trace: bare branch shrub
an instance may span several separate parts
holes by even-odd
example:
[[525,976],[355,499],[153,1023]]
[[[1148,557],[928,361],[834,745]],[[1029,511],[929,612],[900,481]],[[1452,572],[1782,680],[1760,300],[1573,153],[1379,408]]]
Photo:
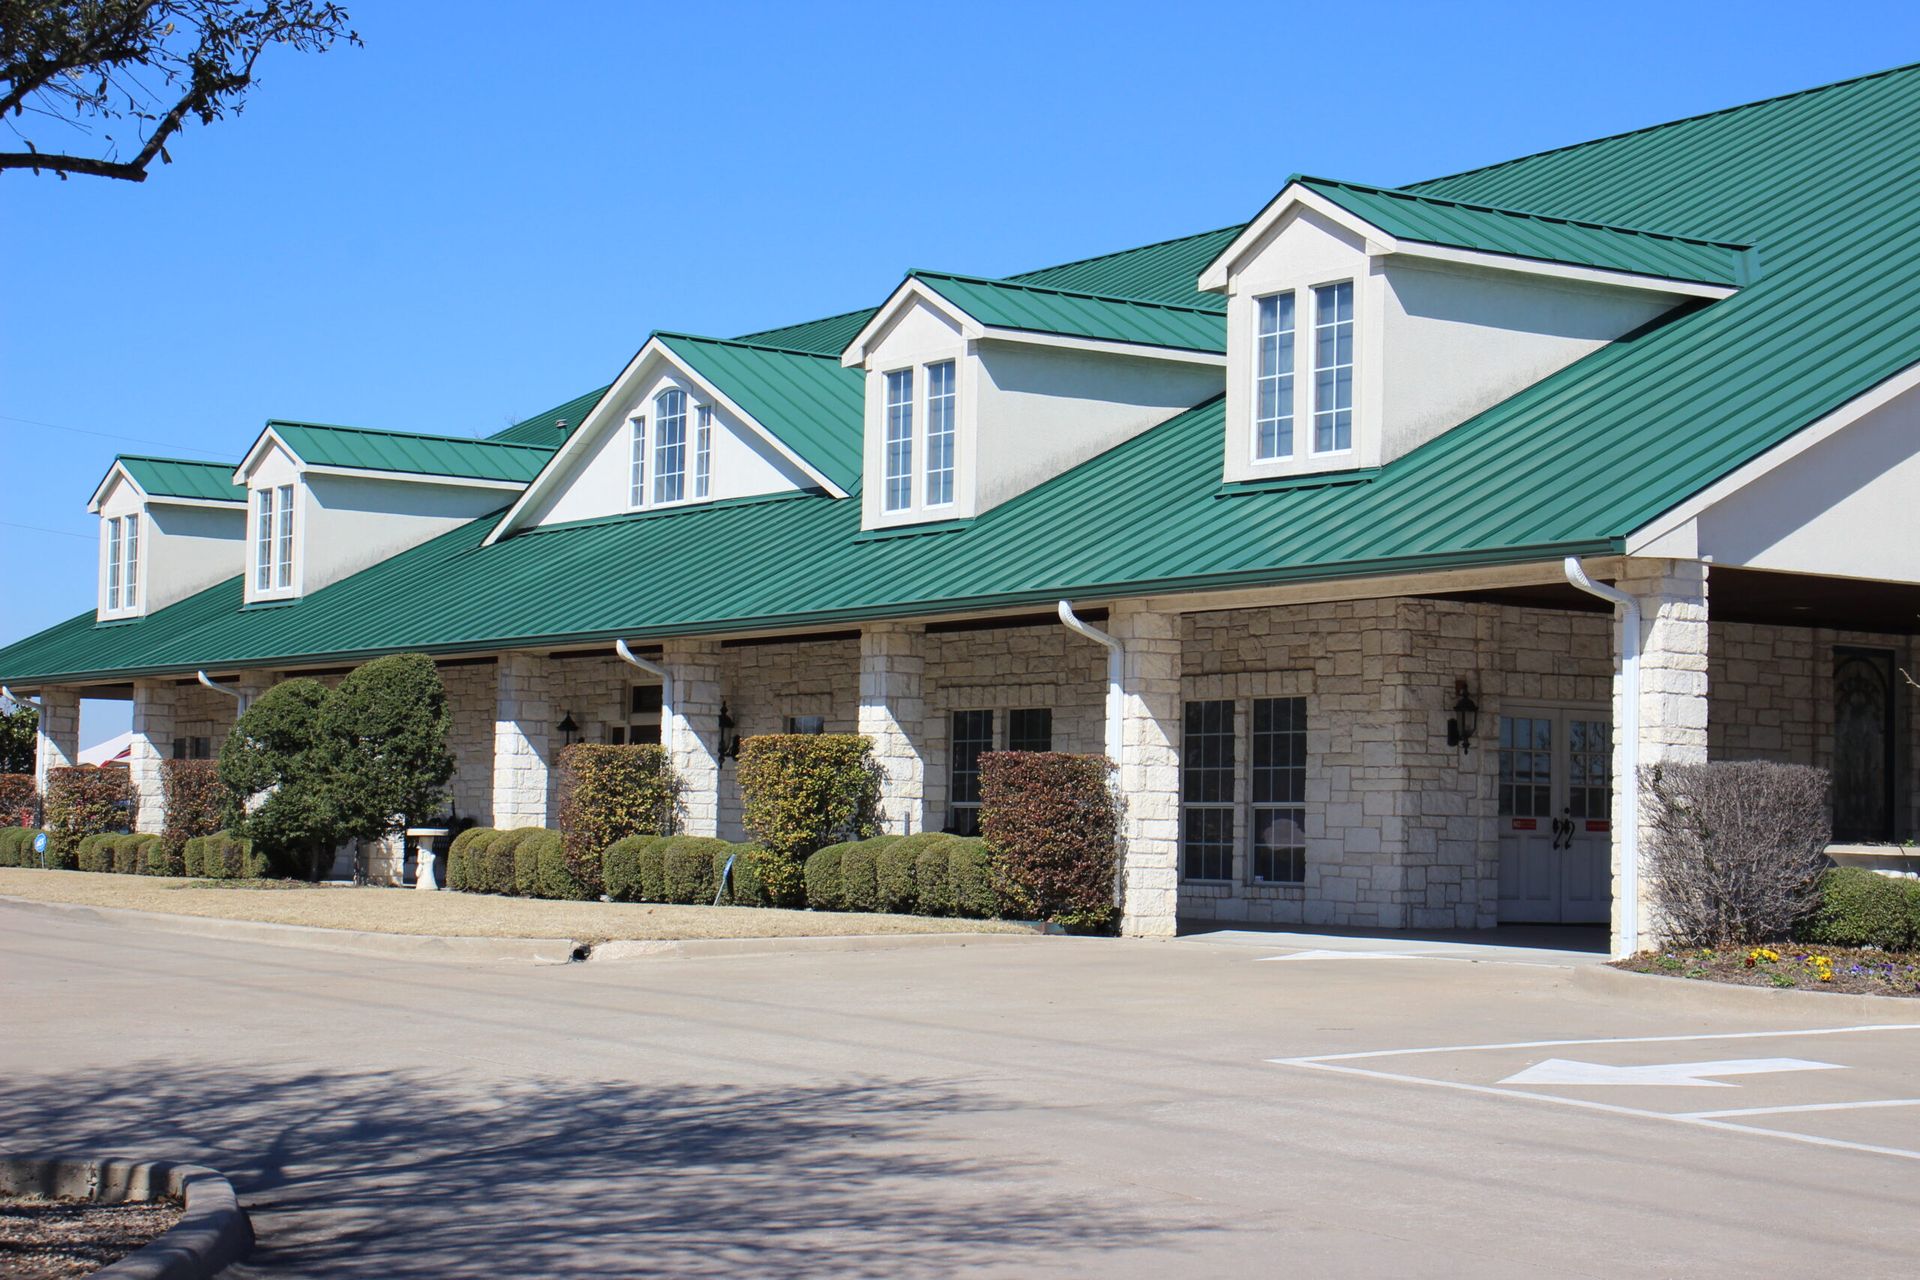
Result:
[[1826,865],[1823,849],[1830,839],[1829,777],[1825,771],[1804,766],[1749,761],[1649,766],[1642,770],[1646,856],[1654,907],[1667,940],[1678,946],[1765,942],[1783,938],[1817,903],[1816,881]]

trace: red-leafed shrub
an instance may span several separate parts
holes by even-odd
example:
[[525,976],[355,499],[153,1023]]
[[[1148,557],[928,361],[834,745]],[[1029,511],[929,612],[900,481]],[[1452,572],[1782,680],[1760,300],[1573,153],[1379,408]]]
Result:
[[602,855],[608,848],[629,836],[665,836],[674,833],[677,786],[665,749],[657,744],[614,745],[579,743],[566,748],[561,752],[558,816],[564,851],[568,896],[598,897],[603,890]]
[[994,889],[1008,914],[1052,920],[1072,928],[1108,928],[1114,920],[1118,808],[1110,783],[1112,766],[1104,756],[1057,753],[1000,752],[981,756],[981,828],[992,853]]
[[46,826],[50,833],[48,866],[74,870],[82,837],[130,829],[135,816],[135,797],[127,769],[115,767],[103,768],[79,766],[51,770],[46,799]]
[[36,794],[35,780],[32,774],[0,774],[0,827],[23,827],[32,825]]
[[165,760],[161,766],[163,824],[160,843],[148,851],[147,872],[158,875],[179,875],[184,873],[184,848],[187,840],[213,834],[222,829],[222,814],[227,795],[220,781],[218,760]]

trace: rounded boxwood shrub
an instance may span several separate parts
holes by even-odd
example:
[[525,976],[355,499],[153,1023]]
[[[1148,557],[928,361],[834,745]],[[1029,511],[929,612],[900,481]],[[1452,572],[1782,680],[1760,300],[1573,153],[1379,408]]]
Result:
[[[776,905],[769,893],[763,874],[770,859],[778,857],[757,843],[733,844],[726,855],[716,852],[715,883],[719,886],[723,875],[727,876],[725,901],[732,905],[748,907],[766,907]],[[731,873],[725,870],[728,855],[733,859]],[[781,859],[783,867],[787,860]]]
[[903,848],[905,838],[895,835],[885,835],[866,842],[875,852],[875,874],[878,911],[910,915],[917,909],[917,891],[915,881],[915,852],[911,846]]
[[182,875],[191,878],[199,878],[203,877],[206,836],[187,839],[182,847]]
[[841,872],[841,859],[848,845],[836,844],[817,850],[805,859],[804,876],[807,905],[814,910],[837,911],[845,909]]
[[567,855],[563,839],[558,831],[544,830],[521,845],[516,857],[530,856],[535,864],[534,897],[559,900],[595,900],[598,896],[598,874],[591,882],[581,879]]
[[[602,880],[605,893],[610,900],[620,902],[646,901],[648,885],[642,865],[649,850],[658,850],[667,838],[655,835],[633,835],[617,840],[604,851],[601,857]],[[663,861],[656,857],[652,863],[654,870],[654,892],[658,893],[658,881],[663,877]]]
[[879,898],[876,879],[876,863],[878,851],[871,841],[858,841],[844,846],[841,861],[842,898],[846,910],[860,912],[873,912],[879,910]]
[[954,837],[949,845],[949,872],[953,898],[953,915],[969,918],[991,918],[1001,914],[993,880],[993,866],[987,843],[983,838]]
[[514,881],[515,854],[516,846],[540,828],[514,828],[499,831],[494,838],[475,850],[473,858],[473,891],[507,895],[515,892]]
[[1841,867],[1823,872],[1818,883],[1819,904],[1794,932],[1800,941],[1829,946],[1875,947],[1892,951],[1906,950],[1920,943],[1920,884],[1880,875],[1868,869]]
[[246,879],[259,878],[268,874],[267,860],[255,854],[251,842],[223,831],[202,838],[201,877],[211,879]]
[[179,840],[164,834],[146,847],[146,858],[145,873],[154,876],[181,876],[185,874],[184,851],[187,840]]
[[158,838],[155,833],[133,833],[113,838],[113,869],[117,874],[145,874],[149,848],[155,844]]
[[112,850],[110,842],[114,837],[105,833],[96,833],[80,837],[75,848],[75,869],[85,872],[107,872],[112,870]]
[[32,841],[37,832],[35,828],[9,827],[0,829],[0,866],[38,866],[38,857],[32,852]]
[[916,915],[949,916],[955,913],[950,847],[959,837],[947,833],[927,832],[902,838],[894,847],[895,856],[912,858]]
[[447,870],[449,889],[468,892],[477,891],[480,859],[486,848],[500,833],[496,828],[472,827],[455,836],[449,848]]
[[663,844],[664,861],[665,901],[683,904],[710,904],[715,896],[715,858],[718,854],[723,861],[732,848],[727,842],[710,837],[681,836],[670,839]]

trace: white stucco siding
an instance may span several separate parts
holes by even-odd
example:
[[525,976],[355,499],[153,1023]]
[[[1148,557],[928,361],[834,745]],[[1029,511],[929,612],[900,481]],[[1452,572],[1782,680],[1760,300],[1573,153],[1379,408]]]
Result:
[[513,494],[498,490],[435,485],[430,483],[311,474],[299,490],[305,533],[296,525],[296,570],[303,594],[309,594],[391,556],[508,504]]
[[[144,611],[145,582],[150,578],[146,566],[148,533],[144,517],[144,500],[139,491],[116,476],[100,499],[99,507],[99,538],[96,561],[97,610],[98,616],[131,617]],[[111,609],[108,576],[110,557],[110,521],[130,518],[140,522],[138,560],[136,566],[136,608],[128,609],[123,605],[117,610]]]
[[[694,495],[695,455],[699,405],[711,405],[714,412],[710,500],[786,492],[818,487],[816,482],[753,429],[678,370],[664,364],[638,380],[594,437],[563,472],[547,496],[533,506],[526,524],[539,526],[625,514],[638,509],[631,502],[632,452],[632,418],[645,414],[651,427],[656,417],[655,398],[670,387],[682,390],[687,396],[685,489],[688,498],[669,507],[700,502]],[[649,431],[645,473],[647,480],[646,507],[652,507],[655,437]]]
[[[963,518],[975,514],[978,455],[977,411],[980,377],[958,320],[917,297],[897,313],[867,347],[864,399],[863,473],[863,524],[867,528],[937,519]],[[922,476],[925,456],[925,366],[948,360],[956,362],[956,441],[954,503],[935,509],[925,508]],[[901,511],[884,511],[887,373],[910,368],[914,374],[913,506]]]
[[1910,390],[1801,449],[1799,440],[1787,442],[1794,451],[1660,535],[1632,544],[1636,554],[1708,558],[1714,563],[1771,570],[1920,583],[1920,390]]
[[244,542],[247,520],[244,510],[237,505],[229,508],[194,507],[155,502],[148,507],[147,536],[142,551],[144,608],[150,611],[170,605],[241,573],[245,567]]

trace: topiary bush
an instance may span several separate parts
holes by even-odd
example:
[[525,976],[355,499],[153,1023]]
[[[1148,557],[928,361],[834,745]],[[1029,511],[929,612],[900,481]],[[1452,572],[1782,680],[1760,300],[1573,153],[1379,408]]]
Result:
[[102,832],[80,837],[75,846],[75,869],[85,872],[107,872],[112,870],[112,849],[109,842],[112,837]]
[[949,877],[953,901],[953,914],[960,917],[980,919],[992,918],[1002,914],[999,899],[996,892],[993,862],[987,841],[980,837],[955,837],[949,848]]
[[591,883],[581,880],[575,873],[573,865],[567,856],[561,833],[553,830],[544,830],[521,845],[515,858],[530,857],[534,864],[533,896],[546,899],[584,901],[596,900],[599,895],[598,867]]
[[185,840],[176,844],[163,835],[145,847],[144,856],[145,860],[144,873],[148,875],[175,877],[185,875],[183,855]]
[[13,828],[23,829],[31,826],[37,793],[35,777],[30,773],[0,773],[0,829]]
[[664,869],[664,901],[682,904],[710,904],[716,895],[715,858],[723,860],[733,847],[727,842],[709,837],[680,836],[667,840],[663,845]]
[[[610,900],[620,902],[646,901],[648,888],[642,865],[649,851],[656,851],[667,839],[657,835],[633,835],[616,841],[603,852],[601,860],[602,889]],[[657,893],[663,876],[663,858],[654,858],[653,892]]]
[[147,856],[146,851],[158,838],[155,833],[132,833],[111,838],[112,860],[112,871],[121,874],[145,874]]
[[916,914],[931,916],[949,916],[955,913],[955,899],[951,865],[951,846],[959,837],[943,833],[921,833],[901,838],[897,848],[913,859]]
[[604,852],[627,836],[667,836],[674,832],[678,787],[665,749],[657,744],[615,745],[580,743],[565,748],[560,755],[559,824],[568,857],[578,878],[593,885],[596,897],[600,890]]
[[858,734],[786,735],[759,735],[741,743],[739,770],[744,826],[755,841],[771,852],[793,858],[796,869],[814,852],[833,843],[877,835],[881,772],[873,757],[871,740]]
[[49,833],[48,866],[66,870],[76,868],[79,843],[84,836],[127,830],[135,816],[135,797],[127,769],[74,766],[50,771],[46,800],[46,827]]
[[819,849],[807,858],[804,865],[804,882],[807,905],[812,909],[823,911],[840,911],[846,909],[841,874],[841,860],[849,844],[838,844]]
[[910,914],[917,910],[917,893],[915,881],[915,854],[912,847],[903,848],[903,837],[884,834],[866,843],[875,849],[875,864],[878,910],[891,913]]
[[879,910],[879,897],[876,878],[876,861],[879,850],[873,847],[872,841],[861,841],[845,845],[840,859],[842,895],[845,910],[859,912],[873,912]]
[[520,896],[533,896],[537,879],[538,866],[536,853],[528,849],[528,844],[546,829],[537,827],[522,827],[508,830],[488,846],[485,857],[491,871],[490,883],[500,886],[487,891]]
[[1818,905],[1794,930],[1799,941],[1825,946],[1870,947],[1899,952],[1920,946],[1920,882],[1882,876],[1866,868],[1839,868],[1828,869],[1818,880]]
[[981,756],[981,830],[992,852],[991,868],[996,896],[1011,914],[1030,919],[1046,919],[1081,928],[1106,929],[1114,923],[1119,811],[1111,783],[1112,765],[1105,756],[1044,752],[992,752]]
[[[774,856],[757,844],[746,843],[731,845],[725,853],[715,852],[715,884],[720,885],[724,874],[726,895],[724,901],[732,905],[747,907],[766,907],[775,905],[762,875],[768,859]],[[728,855],[733,859],[731,872],[725,871]],[[788,864],[783,858],[781,866]]]
[[479,858],[486,848],[500,833],[497,829],[476,826],[466,829],[454,837],[449,848],[447,864],[447,886],[450,890],[470,892],[475,891],[478,879]]

